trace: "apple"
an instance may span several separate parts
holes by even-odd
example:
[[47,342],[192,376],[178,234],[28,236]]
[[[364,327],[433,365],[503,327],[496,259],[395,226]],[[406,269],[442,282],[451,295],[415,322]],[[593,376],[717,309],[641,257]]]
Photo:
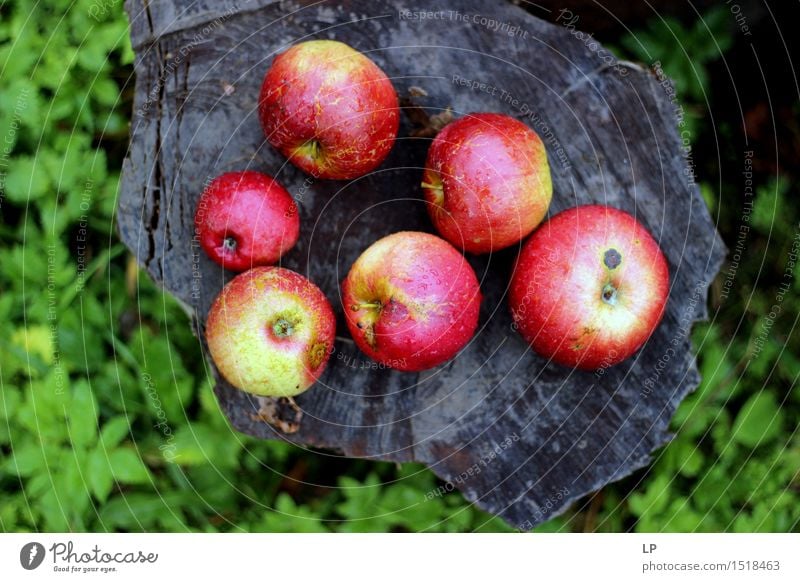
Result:
[[635,353],[654,332],[664,313],[669,290],[669,275],[667,262],[656,241],[634,217],[624,211],[601,205],[585,205],[563,211],[541,226],[524,245],[516,262],[509,290],[509,300],[514,322],[524,339],[541,355],[563,365],[588,370],[595,370],[615,365]]
[[513,245],[531,233],[546,215],[552,196],[552,182],[545,148],[539,136],[525,124],[509,116],[493,113],[473,113],[450,123],[438,134],[429,148],[422,185],[430,217],[441,236],[457,247],[469,252],[479,254],[493,252]]
[[288,269],[277,267],[257,267],[236,276],[228,283],[213,302],[206,324],[206,337],[210,353],[218,370],[229,383],[241,390],[261,396],[291,397],[306,391],[320,377],[332,352],[335,335],[335,318],[332,308],[322,291],[306,278]]
[[271,177],[255,171],[224,173],[210,182],[201,195],[195,215],[195,227],[200,245],[212,260],[230,270],[241,271],[257,266],[276,264],[282,255],[294,246],[299,236],[299,215],[297,207],[290,194]]
[[356,178],[374,170],[386,157],[394,144],[399,124],[398,98],[393,85],[385,74],[373,61],[344,43],[328,40],[315,40],[297,44],[276,56],[263,81],[259,101],[259,116],[262,127],[269,142],[299,168],[315,177],[339,180]]
[[362,253],[352,266],[343,284],[342,297],[346,321],[355,343],[367,355],[381,364],[402,371],[420,371],[434,367],[454,357],[474,335],[478,322],[479,309],[482,298],[477,278],[472,268],[459,251],[437,236],[420,232],[399,232],[378,240]]

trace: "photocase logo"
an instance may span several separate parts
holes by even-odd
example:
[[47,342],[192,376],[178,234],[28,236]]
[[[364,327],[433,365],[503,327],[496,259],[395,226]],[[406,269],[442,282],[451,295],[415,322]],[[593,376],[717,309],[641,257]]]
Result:
[[40,566],[45,557],[45,549],[43,545],[37,542],[30,542],[23,546],[20,552],[20,562],[23,568],[27,570],[33,570]]

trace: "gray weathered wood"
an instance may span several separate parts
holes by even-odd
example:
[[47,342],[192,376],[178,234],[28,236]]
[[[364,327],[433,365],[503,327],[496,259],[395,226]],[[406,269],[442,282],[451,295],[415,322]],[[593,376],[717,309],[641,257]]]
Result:
[[[353,457],[423,462],[481,506],[523,530],[564,510],[572,501],[647,464],[653,450],[669,441],[668,423],[679,402],[699,381],[687,334],[694,320],[704,317],[707,285],[717,272],[725,251],[696,187],[687,178],[674,105],[651,71],[632,65],[618,66],[566,29],[543,22],[511,5],[462,0],[454,18],[452,1],[426,0],[425,9],[446,11],[443,19],[419,21],[402,16],[403,1],[352,2],[174,1],[128,0],[137,77],[130,153],[124,167],[118,219],[121,237],[152,277],[188,306],[201,329],[210,303],[228,278],[193,242],[193,212],[205,182],[221,172],[250,167],[276,176],[296,197],[301,208],[303,234],[283,264],[312,278],[328,296],[337,311],[339,336],[328,370],[319,385],[296,400],[304,416],[292,435],[257,419],[258,401],[219,382],[215,393],[234,428],[259,437],[283,439]],[[469,258],[480,278],[485,296],[479,334],[457,359],[441,368],[418,375],[371,369],[347,336],[339,300],[339,284],[357,255],[376,238],[401,229],[432,231],[418,188],[429,138],[420,136],[406,114],[394,152],[376,173],[351,183],[310,181],[264,142],[256,112],[259,84],[274,55],[291,44],[309,38],[337,38],[368,54],[392,77],[401,97],[417,86],[428,94],[413,99],[433,115],[451,106],[456,116],[471,111],[500,111],[522,119],[538,131],[547,144],[554,181],[553,213],[579,203],[603,202],[634,212],[658,239],[669,260],[673,284],[667,314],[653,338],[635,358],[600,374],[573,371],[543,362],[514,334],[504,296],[515,249],[491,257]],[[454,84],[454,76],[487,84],[483,89]],[[477,14],[508,26],[470,21]]]

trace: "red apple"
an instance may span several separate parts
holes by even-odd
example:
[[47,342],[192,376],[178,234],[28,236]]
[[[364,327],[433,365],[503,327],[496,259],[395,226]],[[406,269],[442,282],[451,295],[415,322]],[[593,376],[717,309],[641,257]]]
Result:
[[290,397],[304,392],[317,380],[323,371],[331,353],[335,336],[335,316],[327,299],[320,289],[304,277],[288,269],[276,267],[258,267],[238,275],[225,286],[212,305],[206,324],[206,338],[212,358],[221,374],[230,384],[244,391],[263,396]]
[[655,330],[664,312],[669,289],[669,276],[667,263],[657,243],[642,225],[626,212],[602,205],[584,205],[561,212],[540,227],[525,244],[518,258],[510,285],[509,300],[514,321],[522,335],[540,355],[564,365],[589,370],[607,367],[623,361],[639,349]]
[[399,117],[398,99],[391,82],[380,68],[366,56],[343,43],[329,40],[316,40],[297,44],[276,56],[263,81],[259,102],[260,121],[268,141],[299,168],[313,176],[328,179],[352,179],[374,170],[387,156],[393,145],[398,131]]
[[242,271],[255,266],[271,265],[277,262],[281,256],[295,245],[299,235],[299,216],[297,207],[290,194],[271,177],[254,171],[225,173],[214,179],[202,193],[195,216],[195,228],[201,246],[211,259],[226,268],[235,271]]
[[552,197],[552,185],[546,150],[538,135],[524,123],[505,115],[490,113],[474,113],[448,124],[435,138],[429,150],[422,185],[431,218],[441,236],[457,247],[472,253],[487,253],[511,246],[532,232],[546,214]]
[[433,235],[419,232],[399,232],[381,239],[373,244],[356,260],[343,284],[343,306],[348,327],[358,347],[371,358],[388,367],[404,371],[421,371],[442,364],[456,355],[473,336],[477,327],[481,295],[477,278],[472,268],[458,251],[445,241]]

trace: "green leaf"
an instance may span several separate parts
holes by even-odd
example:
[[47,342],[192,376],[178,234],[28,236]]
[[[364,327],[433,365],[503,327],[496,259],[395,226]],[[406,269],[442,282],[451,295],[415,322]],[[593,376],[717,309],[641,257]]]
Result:
[[131,484],[136,484],[147,483],[151,481],[150,473],[139,456],[131,448],[122,448],[112,451],[109,455],[109,462],[113,478],[120,483]]
[[30,355],[37,355],[45,364],[51,364],[53,360],[54,348],[51,331],[49,327],[42,325],[29,325],[26,327],[20,327],[11,335],[11,342],[15,345],[19,346]]
[[89,453],[86,471],[87,479],[91,492],[100,501],[104,503],[113,487],[114,479],[107,455],[107,451],[100,446]]
[[695,477],[702,468],[704,464],[704,455],[698,447],[694,446],[689,449],[689,453],[684,462],[680,467],[680,473],[685,476],[690,477]]
[[[13,419],[16,411],[22,401],[21,394],[17,391],[0,391],[0,419],[7,421]],[[8,424],[7,423],[0,423],[1,424]]]
[[72,385],[72,399],[68,409],[68,420],[70,427],[70,435],[74,445],[86,447],[95,442],[97,435],[98,406],[93,394],[91,387],[84,379]]
[[105,66],[108,60],[107,48],[104,43],[95,41],[94,35],[91,35],[88,42],[82,46],[78,56],[78,62],[82,68],[94,73],[102,70]]
[[49,192],[50,182],[45,167],[34,158],[29,156],[19,156],[14,159],[6,177],[5,184],[6,193],[10,201],[20,204],[34,200]]
[[750,397],[736,417],[732,431],[733,439],[737,442],[751,448],[769,441],[780,433],[783,422],[783,412],[778,406],[775,397],[771,392],[762,391]]
[[63,372],[53,368],[45,378],[41,381],[30,382],[25,392],[25,404],[20,409],[17,418],[21,426],[35,435],[47,446],[68,440],[67,424],[64,420],[65,409],[71,398],[67,376]]
[[65,506],[66,500],[60,498],[55,489],[51,487],[43,495],[38,501],[37,508],[41,515],[41,519],[44,524],[46,530],[53,531],[65,531],[69,529],[69,524]]
[[700,190],[701,194],[709,209],[709,211],[712,215],[716,212],[718,199],[719,194],[712,188],[710,184],[703,182],[700,186]]
[[143,530],[152,529],[161,515],[177,511],[179,505],[185,501],[180,493],[170,492],[160,495],[133,493],[121,496],[114,496],[104,505],[100,512],[100,523],[105,529]]
[[785,201],[785,194],[788,189],[788,180],[773,180],[766,185],[758,188],[753,202],[752,219],[753,224],[760,230],[765,233],[771,232],[772,230],[781,228],[783,224],[781,220]]
[[287,493],[281,493],[276,498],[274,511],[266,511],[260,523],[253,528],[254,531],[260,531],[278,533],[322,533],[330,531],[323,526],[318,516],[306,506],[297,505]]
[[241,445],[238,438],[228,430],[218,431],[204,424],[195,423],[180,428],[174,433],[170,433],[169,423],[158,427],[162,437],[159,447],[160,453],[169,461],[184,466],[195,466],[210,463],[218,467],[238,466],[238,455]]
[[649,480],[645,488],[644,493],[635,493],[629,496],[629,501],[630,509],[635,515],[642,516],[649,513],[657,513],[663,510],[669,502],[670,498],[670,481],[671,477],[667,474],[662,473]]
[[9,474],[16,474],[22,476],[29,476],[47,468],[47,464],[42,445],[34,442],[27,442],[19,448],[15,447],[12,455],[7,457],[3,466],[5,472]]
[[114,106],[120,98],[119,92],[119,88],[111,78],[100,77],[91,87],[93,97],[98,100],[99,104],[110,107]]
[[119,444],[129,433],[130,429],[127,416],[116,416],[103,424],[100,435],[100,441],[103,447],[108,448],[112,448]]
[[57,465],[58,469],[52,469],[53,485],[57,492],[66,513],[72,530],[82,530],[83,516],[91,501],[87,483],[86,467],[88,455],[83,451],[65,447],[62,451]]
[[167,421],[173,424],[184,415],[184,402],[191,393],[193,383],[187,377],[187,373],[182,361],[179,350],[163,335],[155,335],[141,327],[135,335],[136,355],[141,361],[142,370],[147,373],[147,377],[143,377],[141,384],[154,417],[161,421],[166,416]]
[[692,532],[704,529],[704,516],[694,511],[688,499],[681,497],[675,497],[667,511],[668,515],[665,520],[665,524],[664,531],[671,532]]
[[380,494],[380,482],[378,476],[371,472],[363,483],[349,477],[341,477],[339,481],[339,485],[346,500],[336,506],[338,511],[343,517],[350,519],[359,519],[371,517],[375,515],[376,510],[374,505]]

